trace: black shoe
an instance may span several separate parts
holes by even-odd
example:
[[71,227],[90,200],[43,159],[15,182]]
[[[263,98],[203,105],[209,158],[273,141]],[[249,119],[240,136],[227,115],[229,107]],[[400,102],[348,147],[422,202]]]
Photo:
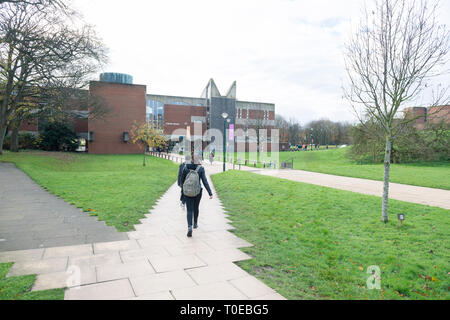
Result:
[[198,228],[198,224],[194,224],[193,228],[196,229]]
[[192,230],[188,230],[187,237],[192,237]]

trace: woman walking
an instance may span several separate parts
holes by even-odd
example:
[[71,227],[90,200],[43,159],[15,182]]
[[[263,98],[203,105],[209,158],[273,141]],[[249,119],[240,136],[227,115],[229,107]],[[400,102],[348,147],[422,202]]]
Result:
[[181,189],[180,201],[180,205],[183,210],[185,209],[185,197],[183,196],[181,179],[182,175],[182,173],[186,164],[187,163],[191,163],[191,157],[190,155],[186,155],[185,158],[185,162],[181,163],[179,167],[177,182],[178,185]]
[[181,180],[181,184],[183,187],[182,191],[185,199],[186,205],[187,215],[188,231],[187,236],[192,238],[192,230],[198,228],[199,205],[202,195],[201,181],[208,192],[210,200],[212,197],[212,193],[206,177],[205,169],[201,164],[201,157],[195,154],[194,159],[194,163],[188,163],[187,161],[182,173]]

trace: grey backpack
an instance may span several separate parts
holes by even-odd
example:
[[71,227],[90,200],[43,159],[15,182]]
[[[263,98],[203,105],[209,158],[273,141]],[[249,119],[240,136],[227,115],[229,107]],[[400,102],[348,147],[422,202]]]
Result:
[[200,182],[200,178],[198,172],[201,167],[200,165],[194,170],[190,170],[186,177],[186,178],[183,184],[183,194],[188,197],[195,197],[200,193],[201,189]]

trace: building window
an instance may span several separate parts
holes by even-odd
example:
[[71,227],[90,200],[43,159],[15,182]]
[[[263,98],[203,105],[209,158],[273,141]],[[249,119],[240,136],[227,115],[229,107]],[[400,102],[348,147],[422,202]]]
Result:
[[146,102],[146,117],[148,124],[149,124],[153,127],[158,128],[162,128],[163,124],[162,122],[164,118],[164,105],[161,101],[151,99],[147,99]]

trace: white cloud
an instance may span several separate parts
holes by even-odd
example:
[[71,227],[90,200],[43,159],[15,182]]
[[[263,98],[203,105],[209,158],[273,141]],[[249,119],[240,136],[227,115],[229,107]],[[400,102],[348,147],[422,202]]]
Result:
[[110,0],[75,0],[75,4],[83,13],[87,21],[96,25],[99,34],[110,49],[110,62],[105,71],[121,72],[133,75],[135,83],[146,84],[148,93],[194,96],[199,96],[209,78],[214,78],[222,94],[224,93],[235,79],[238,83],[237,91],[238,99],[271,102],[276,104],[276,112],[288,118],[293,115],[303,123],[322,117],[334,120],[353,120],[353,116],[346,102],[342,100],[341,86],[345,78],[342,54],[343,43],[350,30],[350,21],[357,22],[363,2],[359,0],[317,0],[313,1],[259,0],[161,0],[157,1],[133,0],[124,1]]

